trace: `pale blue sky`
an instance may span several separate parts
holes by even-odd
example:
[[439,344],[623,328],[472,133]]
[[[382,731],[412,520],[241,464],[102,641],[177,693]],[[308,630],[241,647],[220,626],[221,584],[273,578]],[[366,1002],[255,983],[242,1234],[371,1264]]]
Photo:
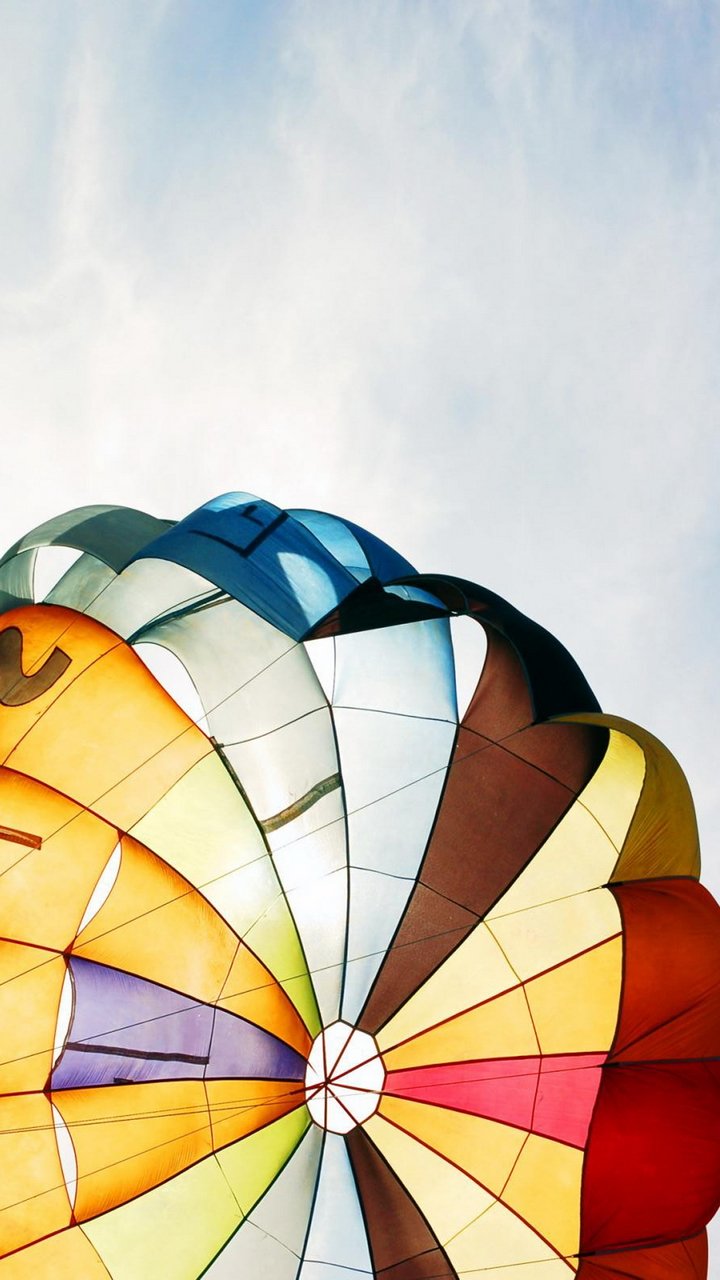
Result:
[[542,621],[571,647],[606,709],[639,721],[661,736],[681,760],[696,794],[708,882],[720,889],[720,803],[717,785],[718,492],[720,472],[720,7],[697,0],[442,0],[251,0],[4,0],[0,5],[0,165],[4,196],[0,213],[0,412],[8,462],[0,520],[3,545],[55,511],[94,501],[116,501],[175,516],[228,487],[261,493],[279,504],[333,509],[370,527],[419,565],[476,578]]

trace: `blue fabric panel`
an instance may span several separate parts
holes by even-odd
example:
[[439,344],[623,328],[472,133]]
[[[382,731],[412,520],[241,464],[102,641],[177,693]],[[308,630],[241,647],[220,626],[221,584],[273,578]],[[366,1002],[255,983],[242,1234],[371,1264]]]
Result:
[[401,599],[432,606],[445,616],[448,612],[447,605],[436,596],[425,590],[408,584],[399,584],[384,587],[386,594],[394,595]]
[[345,521],[345,525],[355,536],[366,554],[374,576],[382,582],[387,582],[416,572],[411,564],[385,543],[367,531],[351,522]]
[[359,584],[303,525],[273,505],[245,494],[228,494],[207,503],[140,551],[138,558],[160,558],[174,561],[210,580],[294,639],[300,639],[313,625],[333,609]]
[[367,557],[354,534],[350,532],[345,522],[334,516],[325,513],[308,510],[293,510],[287,513],[311,531],[332,555],[360,581],[366,580],[371,574]]

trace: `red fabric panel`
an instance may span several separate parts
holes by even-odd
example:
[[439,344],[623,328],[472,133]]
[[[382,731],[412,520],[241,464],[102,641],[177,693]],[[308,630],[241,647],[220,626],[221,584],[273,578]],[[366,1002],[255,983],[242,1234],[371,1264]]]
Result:
[[542,1059],[541,1074],[532,1127],[534,1132],[581,1148],[585,1146],[591,1119],[601,1081],[604,1054],[579,1054],[566,1057],[548,1056]]
[[683,1062],[654,1064],[621,1063],[605,1067],[591,1128],[584,1167],[581,1230],[581,1253],[638,1245],[669,1243],[699,1233],[716,1211],[720,1197],[720,1062]]
[[539,1058],[519,1060],[515,1059],[443,1064],[388,1073],[383,1092],[395,1096],[460,1111],[495,1120],[526,1130],[531,1128],[539,1070]]
[[617,1061],[702,1058],[720,1056],[720,908],[704,887],[691,879],[668,879],[611,886],[622,913],[624,937],[624,977],[619,1024],[610,1058]]
[[534,1132],[582,1148],[586,1140],[589,1123],[600,1083],[601,1067],[606,1055],[579,1055],[518,1058],[446,1064],[388,1072],[383,1092],[391,1095],[465,1112]]
[[577,1280],[707,1280],[708,1260],[706,1231],[691,1239],[654,1248],[606,1254],[583,1260],[577,1274]]

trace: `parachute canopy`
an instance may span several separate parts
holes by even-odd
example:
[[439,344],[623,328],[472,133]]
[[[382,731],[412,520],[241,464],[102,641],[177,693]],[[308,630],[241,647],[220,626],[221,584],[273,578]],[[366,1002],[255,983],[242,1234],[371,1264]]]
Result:
[[[720,1198],[720,935],[718,906],[701,886],[693,802],[679,765],[658,741],[635,725],[603,713],[577,665],[558,641],[491,591],[449,576],[417,574],[405,559],[352,522],[229,493],[174,524],[123,508],[90,507],[56,518],[22,538],[0,562],[0,1154],[0,1280],[74,1276],[89,1280],[230,1280],[441,1280],[472,1275],[488,1280],[697,1280],[706,1273],[705,1227]],[[458,696],[474,663],[471,697]]]

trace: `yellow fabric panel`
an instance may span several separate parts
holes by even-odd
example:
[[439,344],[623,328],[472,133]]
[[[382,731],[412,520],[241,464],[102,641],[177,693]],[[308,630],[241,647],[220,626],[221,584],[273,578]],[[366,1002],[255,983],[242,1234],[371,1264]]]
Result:
[[526,867],[485,918],[490,925],[497,918],[543,903],[595,888],[607,883],[617,861],[618,850],[596,818],[580,803],[576,801]]
[[377,1114],[362,1126],[422,1211],[442,1244],[448,1241],[494,1203],[494,1197],[461,1171]]
[[[544,1280],[569,1280],[569,1268],[541,1238],[508,1208],[456,1167],[376,1114],[363,1127],[419,1206],[459,1274],[485,1276],[498,1267],[498,1280],[506,1280],[517,1261],[549,1264],[546,1268],[536,1268]],[[552,1264],[558,1264],[562,1271],[557,1270]]]
[[578,1253],[580,1239],[581,1182],[584,1152],[541,1136],[530,1134],[503,1193],[503,1200],[531,1225],[563,1255],[570,1256]]
[[56,1092],[52,1100],[65,1121],[74,1145],[77,1158],[78,1178],[75,1216],[78,1221],[83,1221],[118,1205],[180,1172],[212,1152],[207,1102],[203,1081],[193,1080],[101,1087]]
[[[61,950],[70,945],[96,883],[117,841],[117,829],[43,784],[5,768],[0,768],[0,815],[5,828],[16,833],[12,839],[4,838],[0,829],[0,900],[2,904],[0,931],[22,940]],[[42,839],[40,848],[32,848],[17,842],[22,832]]]
[[[248,866],[269,859],[264,842],[247,806],[217,754],[213,753],[201,760],[182,777],[175,784],[133,828],[132,834],[192,883],[199,887],[241,937],[270,899],[259,902],[233,890],[237,872]],[[270,893],[277,892],[277,878]]]
[[[107,652],[122,645],[118,636],[72,610],[56,606],[34,605],[10,610],[3,614],[0,632],[16,626],[22,633],[22,675],[30,676],[39,671],[57,648],[71,659],[70,663],[46,691],[20,706],[3,707],[0,716],[0,761],[4,761],[13,749],[32,729],[39,719],[68,688],[81,672]],[[31,768],[27,771],[32,775],[36,771]]]
[[124,836],[121,843],[122,855],[118,877],[106,902],[78,936],[72,950],[82,957],[119,968],[173,988],[200,1000],[213,1002],[222,989],[238,945],[235,935],[200,894],[179,875],[130,836]]
[[509,1125],[419,1102],[385,1096],[381,1101],[378,1113],[401,1128],[464,1171],[494,1195],[501,1195],[529,1135]]
[[234,957],[220,996],[217,1000],[218,1006],[259,1025],[294,1047],[302,1056],[308,1056],[311,1045],[311,1037],[287,995],[269,972],[246,946],[240,942]]
[[260,1197],[273,1181],[298,1145],[308,1128],[310,1121],[306,1106],[299,1106],[286,1116],[218,1152],[217,1159],[238,1204],[246,1216]]
[[5,1094],[43,1090],[53,1064],[53,1050],[61,991],[67,969],[64,957],[54,952],[13,943],[0,942],[0,1080],[0,1093]]
[[0,1251],[4,1254],[69,1225],[71,1213],[58,1153],[50,1102],[44,1094],[35,1093],[0,1098]]
[[522,986],[511,990],[432,1029],[383,1054],[383,1060],[388,1070],[446,1062],[531,1055],[539,1053],[538,1041]]
[[207,1095],[210,1111],[213,1147],[219,1149],[237,1141],[280,1118],[304,1103],[304,1087],[301,1082],[294,1083],[266,1080],[211,1080],[206,1082]]
[[470,1008],[502,991],[517,985],[518,979],[494,938],[485,925],[481,923],[383,1027],[376,1037],[381,1052],[435,1024],[442,1019]]
[[80,1227],[72,1227],[60,1232],[0,1261],[0,1280],[82,1280],[111,1280],[110,1274]]
[[203,1161],[143,1195],[85,1224],[84,1229],[115,1280],[194,1280],[237,1227],[241,1216],[236,1202],[215,1160],[211,1158]]
[[[587,714],[562,718],[609,727],[612,741],[624,744],[626,784],[628,797],[634,786],[640,795],[624,828],[611,833],[621,853],[612,877],[616,881],[683,875],[698,877],[700,873],[700,853],[694,805],[687,781],[679,764],[663,744],[651,734],[633,723],[617,717],[599,714]],[[592,811],[596,811],[597,801],[591,790],[594,778],[581,798]],[[642,775],[638,784],[639,767],[635,761],[642,756]]]
[[625,839],[643,787],[645,776],[645,758],[643,752],[635,741],[624,733],[613,730],[608,716],[590,714],[585,716],[568,716],[560,719],[603,725],[611,729],[607,751],[600,766],[579,797],[579,802],[597,819],[619,852]]
[[292,922],[285,897],[278,888],[276,898],[268,908],[262,912],[256,922],[245,934],[245,941],[267,966],[286,992],[303,1019],[313,1037],[320,1033],[321,1025],[314,989],[307,970],[307,962],[301,947],[297,932]]
[[493,919],[488,925],[518,976],[524,981],[603,941],[621,930],[620,912],[613,894],[606,888],[598,888]]
[[571,1280],[575,1267],[568,1261],[561,1259],[543,1239],[501,1202],[496,1202],[481,1216],[468,1225],[466,1229],[445,1244],[445,1249],[452,1264],[462,1278],[475,1277],[479,1280],[544,1280]]
[[542,1053],[604,1052],[609,1049],[615,1031],[621,987],[622,965],[622,939],[616,937],[528,982],[525,987]]
[[619,737],[644,757],[644,777],[641,794],[612,879],[617,881],[685,875],[697,878],[700,873],[700,856],[696,817],[691,793],[682,769],[675,758],[659,740],[641,727],[617,717],[597,714],[567,718],[608,726],[612,730],[611,738]]
[[[45,782],[91,808],[124,830],[133,825],[182,774],[213,748],[206,737],[164,691],[131,648],[98,623],[67,610],[56,610],[75,620],[60,641],[72,659],[65,675],[44,695],[24,707],[10,708],[1,716],[0,743],[7,719],[15,726],[17,713],[27,721],[10,735],[17,745],[7,753],[6,764]],[[34,707],[46,708],[39,720]],[[83,656],[76,658],[76,640]],[[58,634],[57,620],[51,631]]]

